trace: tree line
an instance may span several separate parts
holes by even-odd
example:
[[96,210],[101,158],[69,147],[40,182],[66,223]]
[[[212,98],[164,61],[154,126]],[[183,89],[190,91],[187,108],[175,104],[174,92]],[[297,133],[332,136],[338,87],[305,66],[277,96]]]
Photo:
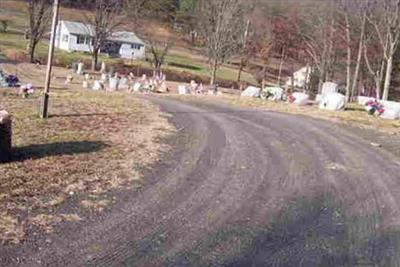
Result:
[[[393,85],[393,71],[396,66],[397,55],[400,38],[400,0],[304,0],[300,1],[284,0],[277,1],[271,0],[130,0],[118,1],[114,0],[63,0],[64,5],[82,8],[92,11],[93,15],[87,17],[87,22],[95,26],[93,66],[97,66],[97,58],[101,45],[113,30],[128,20],[140,26],[144,18],[156,18],[172,25],[177,22],[186,27],[188,31],[196,31],[198,43],[209,58],[211,83],[215,83],[217,70],[224,63],[234,58],[239,59],[238,82],[242,71],[251,61],[260,62],[263,67],[256,73],[262,85],[266,85],[268,67],[272,59],[279,59],[278,75],[276,83],[281,84],[285,65],[289,62],[297,62],[311,67],[313,82],[306,85],[307,90],[320,90],[323,83],[329,80],[343,80],[346,85],[346,96],[349,101],[357,94],[360,87],[372,87],[377,98],[388,99]],[[29,47],[33,50],[46,24],[51,0],[29,0],[28,4],[30,32],[32,43]],[[155,68],[160,69],[168,50],[173,45],[166,40],[162,45],[149,39]]]
[[321,90],[322,84],[327,81],[338,80],[344,81],[347,101],[351,100],[358,94],[361,87],[373,88],[375,96],[387,100],[393,87],[393,76],[400,39],[400,0],[314,0],[292,1],[288,0],[274,1],[255,1],[257,9],[250,11],[255,32],[253,41],[260,47],[254,51],[254,56],[263,56],[263,49],[268,52],[264,56],[279,58],[283,62],[290,59],[303,64],[311,66],[317,84],[307,89]]

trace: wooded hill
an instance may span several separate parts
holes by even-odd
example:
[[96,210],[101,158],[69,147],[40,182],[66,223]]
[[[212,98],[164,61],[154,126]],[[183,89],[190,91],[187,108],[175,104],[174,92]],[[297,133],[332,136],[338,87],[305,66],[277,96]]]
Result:
[[[188,49],[193,53],[205,58],[210,67],[211,82],[213,82],[216,70],[228,62],[239,68],[237,77],[231,77],[240,81],[241,71],[251,72],[259,84],[274,83],[282,85],[291,73],[307,65],[312,67],[311,81],[304,89],[317,92],[324,81],[333,81],[345,85],[347,99],[361,93],[386,99],[396,96],[396,89],[399,83],[400,57],[398,46],[400,39],[400,0],[303,0],[299,1],[287,0],[214,0],[126,0],[122,1],[110,0],[70,0],[61,2],[65,6],[77,8],[91,12],[91,22],[107,28],[127,26],[144,35],[157,55],[153,52],[154,68],[159,68],[164,62],[163,54],[168,55],[168,51],[177,47]],[[163,36],[147,30],[150,20],[168,29],[169,34]],[[32,2],[49,6],[50,0],[33,0]],[[100,42],[104,37],[104,33],[99,32],[96,39]],[[157,56],[161,56],[160,61],[154,60]]]

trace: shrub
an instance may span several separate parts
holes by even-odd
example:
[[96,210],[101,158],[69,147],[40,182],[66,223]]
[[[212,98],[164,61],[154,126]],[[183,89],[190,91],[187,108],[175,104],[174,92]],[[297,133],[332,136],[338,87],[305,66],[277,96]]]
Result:
[[4,54],[7,59],[11,61],[19,62],[23,62],[27,60],[28,58],[25,52],[22,51],[17,49],[6,49],[8,50],[4,50]]
[[0,19],[0,32],[4,32],[3,33],[7,32],[9,24],[9,20],[5,19]]

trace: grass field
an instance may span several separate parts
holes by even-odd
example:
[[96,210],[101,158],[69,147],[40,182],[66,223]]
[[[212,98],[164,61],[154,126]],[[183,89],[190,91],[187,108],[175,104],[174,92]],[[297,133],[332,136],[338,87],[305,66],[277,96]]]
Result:
[[[27,59],[26,53],[28,42],[24,39],[22,34],[17,32],[10,32],[6,33],[0,33],[0,56],[6,61],[19,61],[22,59],[19,57],[23,56]],[[82,53],[76,52],[71,53],[56,49],[55,52],[54,61],[56,65],[61,65],[66,66],[78,60],[89,61],[91,60],[90,54],[86,53]],[[43,59],[47,59],[48,50],[48,46],[47,42],[43,41],[37,46],[36,51],[36,58]],[[118,59],[112,59],[105,56],[100,56],[100,60],[110,64],[118,62]]]
[[154,164],[168,147],[160,142],[172,134],[174,130],[156,107],[143,100],[125,93],[113,93],[111,98],[106,92],[97,93],[92,91],[75,90],[53,89],[51,95],[50,118],[46,120],[38,119],[39,94],[24,100],[15,89],[0,89],[0,110],[5,109],[12,113],[13,121],[13,158],[10,163],[0,164],[0,242],[10,242],[17,243],[24,239],[26,229],[34,227],[49,233],[60,221],[76,221],[81,219],[78,207],[70,208],[67,203],[74,203],[91,212],[96,212],[104,209],[116,199],[108,195],[109,190],[121,188],[137,188],[143,184],[142,173],[149,165]]
[[[6,0],[0,4],[0,17],[5,17],[10,18],[9,33],[0,33],[0,60],[4,61],[7,58],[12,61],[16,54],[20,54],[25,52],[27,47],[27,42],[23,37],[23,32],[25,31],[27,23],[27,16],[25,4],[21,2]],[[185,48],[179,47],[173,47],[166,60],[165,69],[169,69],[178,72],[186,72],[194,75],[205,76],[209,76],[209,67],[205,58],[199,54],[193,54],[193,51],[189,52]],[[54,59],[56,64],[66,66],[77,60],[90,60],[90,55],[86,53],[72,53],[56,50]],[[238,73],[237,69],[229,65],[223,65],[216,75],[220,79],[236,81]],[[72,9],[62,8],[60,12],[63,19],[78,20],[82,20],[82,12],[77,11]],[[36,53],[36,58],[46,59],[48,47],[47,42],[43,40],[38,47]],[[254,84],[257,82],[249,72],[243,72],[242,76],[242,80]],[[119,62],[119,60],[110,58],[106,56],[102,56],[100,60],[110,64]],[[135,61],[135,64],[150,67],[150,62],[142,61]],[[147,57],[151,57],[150,52]]]

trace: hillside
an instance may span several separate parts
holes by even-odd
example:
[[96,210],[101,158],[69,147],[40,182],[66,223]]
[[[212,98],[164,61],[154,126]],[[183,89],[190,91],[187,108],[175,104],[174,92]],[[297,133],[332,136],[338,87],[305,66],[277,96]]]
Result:
[[[206,79],[209,74],[207,58],[203,56],[200,48],[191,46],[180,33],[174,31],[164,24],[156,20],[143,20],[140,27],[136,27],[129,20],[125,20],[120,27],[120,29],[132,31],[136,33],[145,40],[148,35],[160,41],[165,40],[172,40],[173,45],[167,57],[164,69],[174,72],[178,75],[183,72],[186,75],[195,75]],[[0,2],[0,18],[9,18],[9,28],[7,33],[0,33],[0,61],[23,61],[25,52],[27,45],[27,41],[22,38],[27,25],[27,16],[26,5],[24,2],[12,0],[6,0]],[[89,61],[91,55],[80,53],[68,53],[57,50],[55,56],[55,65],[67,66],[78,59]],[[236,81],[238,73],[236,65],[231,64],[224,64],[220,69],[217,75],[218,79],[225,80]],[[85,17],[84,11],[62,7],[60,10],[60,19],[78,21],[84,21]],[[37,57],[44,63],[47,56],[47,40],[44,40],[39,46],[37,50]],[[249,70],[245,70],[242,74],[242,80],[255,85],[256,81]],[[144,61],[124,62],[128,64],[133,63],[134,67],[151,68],[150,62]],[[100,58],[110,64],[115,64],[122,63],[118,60],[104,57]]]

